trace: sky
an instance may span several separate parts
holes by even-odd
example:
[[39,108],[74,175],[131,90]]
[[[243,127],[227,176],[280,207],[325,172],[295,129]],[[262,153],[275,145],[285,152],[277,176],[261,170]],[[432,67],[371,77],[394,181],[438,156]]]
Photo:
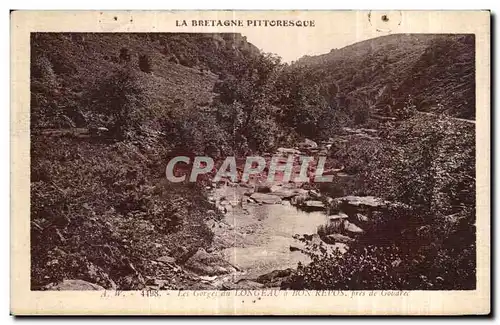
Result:
[[290,62],[296,60],[305,55],[316,55],[328,53],[333,49],[337,49],[368,39],[386,35],[391,32],[398,32],[401,17],[399,13],[391,13],[389,22],[383,22],[380,18],[380,14],[375,15],[368,12],[342,11],[325,13],[316,11],[290,11],[285,14],[278,12],[239,14],[238,18],[247,19],[310,21],[314,21],[314,27],[244,27],[234,31],[246,36],[247,40],[265,52],[270,52],[281,56],[284,62]]
[[328,39],[314,37],[301,34],[293,34],[278,36],[278,38],[267,37],[267,38],[260,37],[251,33],[242,33],[243,36],[246,36],[248,41],[263,51],[276,54],[281,57],[283,62],[289,63],[298,59],[305,55],[313,56],[328,53],[334,48],[338,49],[370,38],[367,37],[357,37],[351,33],[343,34],[340,33]]

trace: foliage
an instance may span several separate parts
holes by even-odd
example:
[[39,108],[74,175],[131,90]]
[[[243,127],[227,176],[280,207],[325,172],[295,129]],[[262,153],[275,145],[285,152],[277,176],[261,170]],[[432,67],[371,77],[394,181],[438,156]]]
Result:
[[148,117],[151,117],[151,105],[150,96],[146,93],[150,90],[147,86],[134,71],[127,69],[121,69],[101,79],[89,93],[88,100],[90,105],[95,112],[103,114],[107,123],[114,134],[122,138],[126,136],[128,132],[137,131]]
[[[427,289],[438,290],[475,288],[476,263],[475,244],[475,148],[473,128],[470,124],[446,118],[439,120],[430,116],[415,116],[397,125],[385,141],[370,149],[372,141],[354,142],[351,148],[353,155],[343,157],[338,149],[333,155],[346,162],[346,170],[358,165],[359,169],[349,171],[359,173],[364,194],[378,196],[401,202],[401,206],[370,215],[371,223],[363,226],[367,233],[351,246],[348,252],[341,256],[323,256],[307,266],[301,266],[289,284],[292,289],[382,289],[412,290]],[[340,231],[334,224],[318,228],[318,233],[322,236]]]
[[[37,289],[46,284],[63,279],[79,278],[96,283],[108,288],[114,283],[124,289],[137,289],[142,276],[153,276],[161,270],[151,268],[150,261],[167,254],[166,247],[172,249],[172,255],[177,254],[176,247],[199,247],[210,243],[212,235],[203,222],[209,204],[200,204],[202,196],[199,188],[179,185],[174,188],[166,186],[158,180],[164,169],[164,164],[158,169],[152,167],[158,153],[154,152],[151,157],[140,152],[138,148],[131,144],[118,143],[114,144],[81,142],[75,147],[75,140],[62,138],[46,143],[41,139],[32,143],[31,219],[32,223],[32,286]],[[133,283],[123,282],[130,277],[135,279]],[[192,240],[189,236],[195,235],[196,241]]]
[[217,112],[218,122],[232,138],[233,150],[243,152],[250,150],[260,152],[267,152],[276,148],[279,142],[282,142],[285,137],[283,130],[279,126],[275,118],[277,107],[272,105],[276,97],[276,83],[280,65],[279,58],[268,54],[260,54],[249,58],[245,61],[240,61],[238,65],[234,64],[220,82],[216,84],[214,89],[218,94],[218,98],[212,105]]
[[450,258],[447,251],[434,252],[429,250],[425,255],[413,256],[403,252],[397,245],[387,246],[371,246],[353,247],[345,254],[339,253],[315,259],[309,266],[300,265],[290,280],[282,284],[282,288],[296,290],[308,289],[313,290],[446,290],[475,289],[475,283],[474,270],[471,275],[463,270],[472,270],[471,265],[463,264],[473,260],[474,256],[470,256],[472,250],[465,251],[458,259]]

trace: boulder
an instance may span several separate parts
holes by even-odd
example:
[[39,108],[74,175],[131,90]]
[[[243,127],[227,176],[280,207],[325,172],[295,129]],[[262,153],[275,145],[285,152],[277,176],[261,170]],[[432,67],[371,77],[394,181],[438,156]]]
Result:
[[210,276],[217,275],[228,274],[236,271],[237,269],[231,264],[220,257],[214,255],[206,252],[206,250],[202,248],[199,248],[194,255],[187,259],[183,266],[200,275],[206,275]]
[[217,213],[213,210],[208,210],[206,211],[206,215],[207,217],[205,218],[212,219],[216,219],[217,217]]
[[336,233],[337,234],[331,234],[326,236],[325,238],[325,242],[331,244],[338,243],[343,243],[348,244],[355,241],[354,240],[354,239],[348,236]]
[[156,259],[157,262],[159,262],[167,264],[174,264],[176,260],[172,257],[167,255],[165,255]]
[[368,222],[371,220],[368,217],[360,213],[357,213],[356,215],[356,219],[360,222]]
[[263,284],[267,287],[276,287],[280,286],[282,282],[288,279],[292,274],[293,270],[290,268],[282,270],[274,270],[271,272],[260,276],[255,280],[258,282]]
[[304,141],[299,144],[300,149],[301,148],[310,149],[314,149],[318,148],[318,144],[315,142],[311,140],[306,138]]
[[332,221],[346,219],[350,218],[349,217],[348,215],[342,212],[340,212],[337,214],[329,216],[329,220]]
[[299,206],[303,204],[309,197],[307,193],[303,193],[305,194],[299,194],[295,196],[292,197],[290,203],[295,206]]
[[357,234],[362,233],[365,231],[356,225],[346,220],[344,220],[344,227],[345,231],[352,233],[356,233]]
[[198,278],[202,281],[209,282],[211,282],[217,279],[217,276],[201,276]]
[[380,198],[379,198],[372,196],[347,196],[343,197],[337,198],[334,200],[340,204],[346,204],[354,207],[358,207],[365,206],[373,208],[379,208],[387,206],[388,202]]
[[304,234],[303,237],[304,240],[307,241],[311,241],[313,240],[313,236],[315,235],[312,234]]
[[392,267],[398,267],[402,262],[403,261],[399,258],[397,258],[397,259],[391,262]]
[[315,200],[311,200],[304,202],[303,206],[307,209],[310,210],[321,210],[325,208],[325,204],[321,201]]
[[278,196],[273,194],[259,193],[253,193],[250,197],[258,203],[271,204],[280,204],[281,202],[281,198]]
[[260,193],[269,193],[273,192],[271,190],[272,186],[268,185],[257,185],[255,188],[255,192]]
[[321,196],[321,194],[317,191],[313,190],[309,190],[308,193],[311,198],[320,198]]
[[283,199],[289,199],[298,194],[297,193],[296,191],[292,189],[288,189],[276,186],[272,186],[274,187],[271,190],[272,194],[278,196]]
[[67,291],[82,291],[101,290],[105,290],[105,288],[99,285],[82,280],[74,279],[68,279],[56,284],[51,284],[45,287],[46,290]]

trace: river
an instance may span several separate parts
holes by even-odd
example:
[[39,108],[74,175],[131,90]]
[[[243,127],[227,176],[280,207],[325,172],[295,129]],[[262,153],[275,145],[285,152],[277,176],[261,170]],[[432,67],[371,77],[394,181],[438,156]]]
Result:
[[213,193],[216,200],[225,200],[229,211],[225,214],[223,222],[231,227],[215,232],[215,239],[219,245],[219,253],[228,261],[240,269],[245,278],[254,278],[277,269],[295,268],[299,262],[310,263],[310,258],[299,250],[291,251],[290,246],[299,247],[303,244],[293,237],[294,235],[315,234],[319,225],[325,224],[328,220],[324,212],[319,211],[313,212],[304,212],[291,205],[289,201],[283,200],[281,204],[264,204],[250,203],[242,204],[241,200],[245,201],[244,193],[249,189],[238,186],[232,187],[226,185],[216,189]]

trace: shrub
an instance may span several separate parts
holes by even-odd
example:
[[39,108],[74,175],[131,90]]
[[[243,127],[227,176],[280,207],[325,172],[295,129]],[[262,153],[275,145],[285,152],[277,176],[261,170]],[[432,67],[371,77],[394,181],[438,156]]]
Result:
[[312,263],[306,266],[299,264],[297,270],[289,280],[282,284],[282,288],[296,290],[391,290],[466,290],[475,289],[475,265],[470,263],[475,259],[474,249],[470,247],[459,255],[455,255],[448,249],[428,248],[417,253],[406,252],[394,244],[389,246],[361,245],[351,247],[347,252],[314,258]]
[[[416,115],[396,126],[385,141],[373,147],[374,142],[362,141],[349,148],[345,158],[340,150],[334,153],[350,167],[363,174],[363,183],[366,193],[403,202],[403,204],[392,205],[390,209],[370,214],[371,222],[363,227],[366,232],[343,256],[324,256],[315,260],[309,266],[300,266],[288,286],[293,289],[400,290],[474,290],[476,281],[475,226],[475,167],[474,129],[470,124],[448,119],[437,120],[433,117]],[[323,226],[317,230],[322,236],[337,230],[334,226]]]
[[150,57],[148,55],[142,54],[143,55],[139,55],[139,66],[140,70],[146,73],[151,73],[153,70],[152,65],[152,61]]
[[110,131],[120,138],[124,138],[128,132],[137,131],[146,118],[151,116],[153,109],[151,101],[151,97],[148,92],[148,84],[146,80],[142,80],[136,73],[128,69],[121,69],[106,76],[90,90],[90,94],[88,99],[91,110],[104,115],[105,118],[110,126]]

